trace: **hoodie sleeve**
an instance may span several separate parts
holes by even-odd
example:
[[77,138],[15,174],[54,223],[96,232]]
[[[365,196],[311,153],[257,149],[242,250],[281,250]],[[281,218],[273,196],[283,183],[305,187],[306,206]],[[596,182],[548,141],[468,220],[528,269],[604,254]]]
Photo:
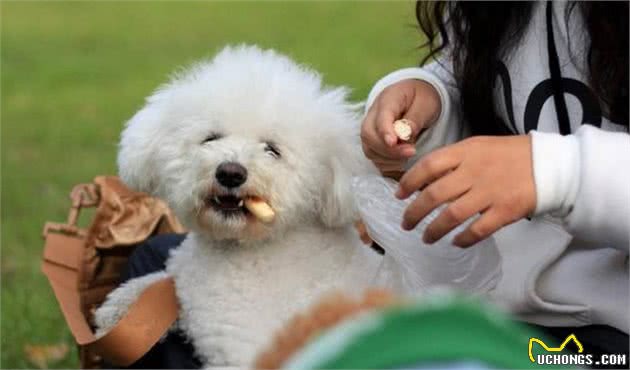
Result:
[[568,231],[577,238],[601,242],[603,247],[612,247],[628,252],[629,248],[630,218],[630,135],[626,133],[605,131],[585,124],[575,134],[564,136],[553,133],[531,132],[532,144],[533,166],[537,197],[536,215],[549,214],[562,218]]
[[436,122],[421,134],[416,144],[417,150],[416,155],[408,160],[407,169],[423,155],[439,147],[456,142],[467,135],[466,129],[460,120],[459,108],[459,95],[452,72],[451,64],[447,58],[443,57],[423,67],[402,69],[388,74],[377,82],[369,93],[366,105],[366,113],[381,92],[388,87],[398,82],[408,79],[416,79],[424,81],[432,85],[438,92],[441,102],[441,112]]

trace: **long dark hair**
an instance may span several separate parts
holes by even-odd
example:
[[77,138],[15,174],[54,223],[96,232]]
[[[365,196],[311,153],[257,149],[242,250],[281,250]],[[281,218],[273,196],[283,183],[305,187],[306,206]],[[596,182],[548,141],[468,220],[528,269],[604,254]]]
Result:
[[[473,134],[482,135],[507,134],[506,125],[497,117],[493,96],[498,61],[506,57],[521,39],[532,15],[533,2],[519,2],[435,1],[430,2],[418,0],[416,4],[416,16],[421,30],[426,37],[429,52],[422,64],[433,58],[447,47],[452,50],[453,70],[461,95],[461,108],[464,119],[469,123]],[[573,2],[567,7],[566,22],[577,6],[590,36],[590,44],[586,53],[590,87],[598,98],[605,116],[613,122],[628,126],[628,1],[614,2]]]

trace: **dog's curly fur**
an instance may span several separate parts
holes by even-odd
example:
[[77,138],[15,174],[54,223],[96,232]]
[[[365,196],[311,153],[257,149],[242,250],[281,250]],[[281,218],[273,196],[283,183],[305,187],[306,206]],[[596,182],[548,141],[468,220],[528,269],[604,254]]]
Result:
[[[348,102],[347,89],[324,87],[319,74],[275,52],[250,46],[226,47],[211,61],[200,63],[180,73],[149,97],[146,104],[128,123],[122,135],[118,160],[121,178],[130,186],[165,199],[191,232],[181,246],[174,251],[167,262],[167,274],[174,278],[181,309],[178,325],[188,336],[205,366],[250,366],[255,354],[275,330],[294,313],[310,304],[322,294],[334,289],[356,292],[368,285],[380,257],[364,247],[352,225],[357,215],[350,187],[351,176],[374,171],[361,154],[359,139],[359,106]],[[253,195],[265,199],[277,213],[271,224],[262,223],[244,209],[232,209],[228,212],[217,206],[227,196],[237,200]],[[217,167],[228,162],[237,164],[247,171],[246,181],[236,187],[227,187],[216,179]],[[121,314],[126,308],[111,309],[111,305],[130,300],[120,290],[97,311],[96,320],[101,332],[106,331],[112,321],[107,312]],[[120,288],[132,296],[137,295],[137,284],[131,283]]]

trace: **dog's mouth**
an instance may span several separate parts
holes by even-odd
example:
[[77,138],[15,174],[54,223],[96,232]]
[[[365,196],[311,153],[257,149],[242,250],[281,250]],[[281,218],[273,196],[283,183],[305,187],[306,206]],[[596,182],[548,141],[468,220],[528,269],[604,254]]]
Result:
[[212,195],[207,198],[206,202],[211,208],[220,213],[225,215],[232,216],[245,216],[249,214],[249,212],[245,206],[244,202],[245,198],[232,194],[226,195]]
[[205,197],[204,202],[205,206],[210,209],[226,218],[244,218],[248,221],[259,221],[267,224],[273,222],[275,217],[275,213],[269,201],[255,193],[251,193],[245,190],[236,191],[223,189],[219,187],[212,187]]

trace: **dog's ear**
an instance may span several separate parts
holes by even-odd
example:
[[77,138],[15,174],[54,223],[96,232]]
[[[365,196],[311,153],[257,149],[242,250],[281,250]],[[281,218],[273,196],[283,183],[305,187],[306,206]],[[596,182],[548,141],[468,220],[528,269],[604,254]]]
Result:
[[157,132],[159,124],[160,112],[149,104],[139,111],[127,122],[126,126],[121,135],[118,154],[118,165],[119,175],[123,181],[131,188],[135,190],[149,193],[154,195],[156,189],[158,165],[156,155],[159,145]]
[[322,187],[321,201],[319,210],[321,219],[324,224],[329,227],[340,227],[352,222],[357,218],[357,211],[351,188],[352,174],[348,167],[341,162],[344,159],[332,158],[329,167],[329,173],[328,184]]
[[363,154],[358,140],[348,140],[337,144],[335,149],[330,148],[329,153],[337,153],[333,156],[330,156],[328,170],[328,177],[326,185],[321,187],[322,191],[320,207],[319,211],[322,222],[327,226],[332,227],[337,227],[344,226],[357,220],[359,216],[352,187],[353,176],[377,173],[376,169]]

